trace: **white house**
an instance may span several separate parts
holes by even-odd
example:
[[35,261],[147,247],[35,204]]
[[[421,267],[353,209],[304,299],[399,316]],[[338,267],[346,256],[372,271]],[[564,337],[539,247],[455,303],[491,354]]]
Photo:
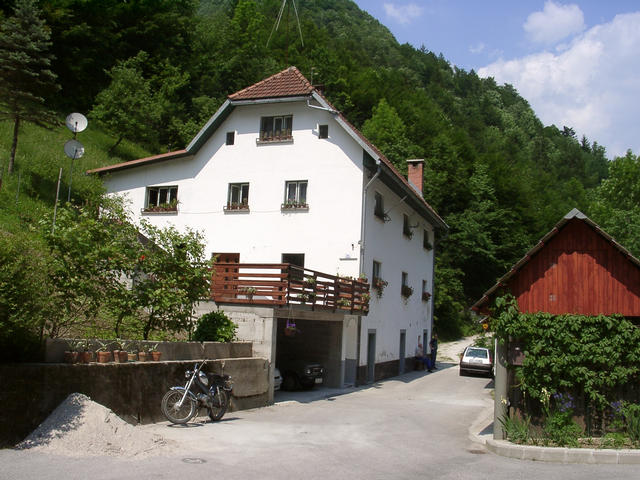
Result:
[[[283,352],[326,364],[325,383],[335,386],[366,382],[396,375],[414,366],[404,360],[412,357],[419,341],[427,345],[432,329],[434,254],[437,237],[447,231],[447,225],[422,198],[423,160],[409,160],[409,180],[405,179],[382,154],[325,99],[294,66],[230,96],[185,149],[90,171],[102,175],[108,192],[122,194],[130,199],[136,219],[143,217],[157,225],[187,226],[204,232],[208,251],[227,265],[216,268],[216,280],[233,280],[213,289],[212,301],[201,304],[200,311],[222,308],[239,324],[239,339],[253,341],[255,350],[275,363]],[[344,276],[357,279],[363,274],[373,285],[388,282],[380,297],[372,287],[367,315],[366,298],[362,291],[346,293]],[[286,323],[295,323],[299,334],[292,338],[282,335]],[[305,267],[304,273],[283,268],[283,262]],[[300,284],[312,276],[325,290],[306,283]]]

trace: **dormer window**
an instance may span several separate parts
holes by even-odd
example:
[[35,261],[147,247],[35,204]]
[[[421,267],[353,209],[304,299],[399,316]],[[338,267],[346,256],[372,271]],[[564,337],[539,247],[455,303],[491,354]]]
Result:
[[286,115],[282,116],[261,117],[260,136],[259,140],[262,142],[274,142],[292,140],[292,115]]

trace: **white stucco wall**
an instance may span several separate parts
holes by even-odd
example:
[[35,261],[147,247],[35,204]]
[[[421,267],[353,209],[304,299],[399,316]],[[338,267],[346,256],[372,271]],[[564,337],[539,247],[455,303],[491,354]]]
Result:
[[[282,253],[305,253],[305,267],[331,274],[358,276],[360,265],[360,249],[362,193],[368,178],[362,171],[363,148],[325,111],[310,108],[303,102],[238,106],[194,156],[170,160],[113,173],[104,179],[108,192],[123,194],[130,199],[135,219],[143,217],[157,225],[173,225],[180,229],[188,227],[204,232],[208,254],[238,252],[242,263],[280,263]],[[376,363],[397,360],[399,355],[400,330],[406,330],[406,356],[411,357],[424,330],[431,330],[431,302],[422,302],[422,279],[427,280],[429,292],[433,289],[433,252],[423,249],[423,229],[429,230],[433,244],[433,228],[377,179],[368,189],[366,208],[366,246],[363,270],[371,281],[373,259],[382,263],[382,277],[389,283],[381,300],[372,292],[370,314],[362,319],[360,343],[359,366],[367,364],[367,333],[371,328],[376,330]],[[261,116],[272,116],[293,114],[293,143],[257,144]],[[142,214],[147,186],[178,185],[178,214]],[[285,193],[285,181],[308,180],[307,200],[309,211],[281,211]],[[230,183],[250,183],[249,212],[236,213],[224,212]],[[385,223],[373,216],[375,191],[383,194],[390,221]],[[356,359],[355,344],[357,329],[349,327],[342,353],[348,359]],[[404,270],[415,293],[406,301],[400,294],[401,277]],[[410,241],[402,234],[403,212],[409,215],[411,225],[417,225]],[[329,139],[318,139],[318,124],[329,124]],[[226,132],[235,132],[235,145],[225,146]]]
[[[381,262],[381,276],[388,284],[379,300],[373,288],[369,315],[362,320],[360,365],[367,365],[367,333],[372,329],[376,329],[376,364],[399,359],[400,333],[402,329],[406,330],[406,339],[405,352],[406,357],[414,356],[415,349],[425,330],[431,332],[432,324],[431,306],[432,298],[427,302],[422,301],[422,280],[427,280],[427,290],[433,295],[433,250],[423,249],[423,231],[427,230],[433,245],[433,227],[380,181],[376,180],[368,189],[366,205],[366,234],[364,271],[372,283],[373,279],[373,260]],[[374,215],[375,192],[379,192],[384,198],[384,209],[390,220],[385,222]],[[413,294],[406,300],[401,294],[402,272],[408,273],[408,285],[413,288]],[[412,229],[413,237],[409,240],[403,233],[403,214],[408,214],[410,226],[417,226]]]
[[[207,252],[240,252],[240,262],[280,263],[282,253],[305,253],[305,267],[333,274],[358,275],[358,262],[339,260],[349,255],[357,258],[360,227],[362,168],[362,149],[346,135],[328,112],[311,109],[301,102],[237,107],[194,157],[167,161],[114,174],[106,178],[107,191],[121,193],[130,198],[137,218],[143,216],[156,225],[172,224],[179,228],[190,226],[204,232],[207,243]],[[178,185],[179,214],[140,214],[144,203],[146,186]],[[293,114],[293,143],[257,144],[261,116],[272,116]],[[309,211],[281,211],[281,205],[284,201],[285,181],[308,180],[307,199]],[[250,212],[224,212],[230,183],[248,183]],[[329,139],[318,139],[318,124],[329,124]],[[228,131],[236,131],[235,144],[231,146],[224,145]]]

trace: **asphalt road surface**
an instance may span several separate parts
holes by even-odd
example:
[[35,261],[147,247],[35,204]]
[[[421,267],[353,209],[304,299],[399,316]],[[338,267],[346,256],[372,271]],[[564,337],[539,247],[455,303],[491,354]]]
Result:
[[176,448],[168,455],[128,459],[107,456],[93,457],[67,457],[26,451],[0,450],[0,479],[92,479],[175,479],[179,478],[254,479],[331,479],[489,479],[494,480],[537,479],[541,480],[640,479],[640,468],[632,465],[569,465],[522,461],[500,457],[486,451],[482,445],[471,441],[468,429],[485,415],[491,403],[492,380],[481,377],[459,377],[457,365],[448,362],[432,373],[412,372],[394,379],[332,395],[328,390],[293,393],[279,392],[274,406],[230,413],[220,422],[212,423],[201,419],[184,428],[162,423],[139,427],[177,442]]

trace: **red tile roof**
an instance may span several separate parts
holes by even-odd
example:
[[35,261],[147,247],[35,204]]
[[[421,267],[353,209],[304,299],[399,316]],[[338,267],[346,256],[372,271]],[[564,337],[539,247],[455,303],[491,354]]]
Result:
[[269,98],[275,98],[310,95],[314,89],[310,83],[301,73],[296,67],[292,66],[255,84],[228,96],[229,100],[251,100]]
[[85,172],[88,174],[103,174],[135,167],[144,164],[144,165],[186,156],[189,154],[185,149],[143,158],[108,166],[98,168]]

